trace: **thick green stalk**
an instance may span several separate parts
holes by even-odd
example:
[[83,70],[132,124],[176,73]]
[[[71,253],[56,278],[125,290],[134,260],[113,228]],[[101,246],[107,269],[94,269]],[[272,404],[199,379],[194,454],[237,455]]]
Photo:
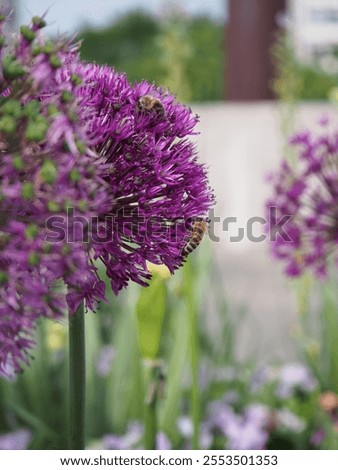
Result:
[[199,449],[200,441],[201,402],[199,382],[199,345],[198,322],[198,309],[196,303],[194,283],[194,276],[191,263],[187,262],[184,268],[184,289],[189,325],[189,343],[191,371],[191,418],[193,426],[192,447],[194,450]]
[[193,426],[192,447],[194,450],[199,449],[200,431],[200,400],[199,377],[199,342],[198,333],[197,312],[193,305],[188,302],[189,317],[190,329],[190,343],[191,365],[191,378],[192,382],[191,387],[191,415]]
[[158,426],[157,417],[157,410],[158,388],[159,385],[158,380],[158,376],[157,369],[155,365],[147,366],[147,377],[146,381],[147,385],[147,390],[145,402],[144,419],[144,446],[146,450],[156,450],[156,439]]
[[84,304],[83,301],[75,313],[70,313],[69,316],[69,394],[69,449],[74,450],[83,450],[85,447],[85,327]]

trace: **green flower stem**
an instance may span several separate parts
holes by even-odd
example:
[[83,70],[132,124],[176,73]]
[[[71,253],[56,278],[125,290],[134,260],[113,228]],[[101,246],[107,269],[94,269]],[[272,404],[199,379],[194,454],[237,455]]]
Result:
[[199,378],[199,340],[198,335],[197,312],[193,305],[188,302],[189,319],[190,327],[190,343],[191,365],[191,378],[192,382],[191,389],[191,416],[193,425],[192,448],[195,450],[199,449],[200,433],[200,401]]
[[194,273],[191,263],[188,262],[184,267],[184,290],[189,328],[189,344],[190,360],[191,382],[191,418],[193,426],[192,449],[196,450],[199,449],[200,443],[200,430],[201,408],[201,402],[199,382],[199,357],[200,353],[199,348],[198,319],[198,308],[196,300],[196,293],[194,285]]
[[160,383],[160,371],[159,366],[155,363],[150,364],[146,364],[146,382],[147,386],[146,391],[145,405],[144,416],[144,448],[147,450],[156,450],[156,439],[158,428],[157,410],[157,406]]
[[75,314],[69,313],[69,395],[69,450],[83,450],[85,447],[85,327],[84,302],[82,302]]

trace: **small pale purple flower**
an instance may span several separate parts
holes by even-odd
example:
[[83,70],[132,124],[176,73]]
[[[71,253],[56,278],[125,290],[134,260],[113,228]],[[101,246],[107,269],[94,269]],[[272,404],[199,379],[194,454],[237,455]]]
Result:
[[127,430],[125,434],[120,436],[111,434],[103,436],[102,443],[103,449],[108,450],[128,450],[138,448],[139,445],[142,438],[143,430],[142,425],[138,422],[134,422],[129,424]]
[[276,394],[281,398],[288,398],[293,395],[296,390],[307,393],[313,391],[317,385],[316,381],[308,368],[302,364],[298,363],[292,363],[286,365],[281,368],[279,375],[277,389]]
[[[174,96],[146,82],[131,85],[123,75],[110,68],[79,62],[77,46],[65,39],[47,41],[39,34],[45,20],[35,17],[31,25],[21,28],[21,33],[11,49],[0,44],[0,153],[0,209],[2,214],[0,226],[0,370],[3,375],[11,364],[17,373],[28,360],[30,350],[34,345],[34,330],[37,318],[61,318],[68,309],[73,313],[84,299],[89,309],[93,309],[96,301],[105,298],[105,283],[100,278],[94,262],[98,259],[104,264],[113,290],[116,294],[132,280],[146,287],[151,275],[145,262],[166,264],[172,273],[183,261],[182,249],[190,235],[194,217],[205,215],[213,203],[213,195],[208,185],[205,167],[197,162],[196,150],[190,139],[198,120],[189,108],[176,102]],[[148,96],[156,104],[152,107],[144,107],[142,99]],[[61,279],[68,291],[56,286]]]
[[156,446],[157,450],[171,450],[172,447],[170,442],[168,438],[164,432],[162,431],[161,431],[157,434],[156,439]]
[[115,355],[115,349],[110,345],[104,345],[99,352],[99,355],[96,364],[96,369],[99,376],[104,377],[108,376],[111,370],[113,362]]
[[295,433],[299,433],[303,431],[305,429],[306,425],[304,421],[295,414],[286,408],[276,411],[275,416],[275,417],[278,427],[283,427]]
[[258,426],[254,422],[248,421],[243,421],[236,417],[231,421],[230,421],[227,427],[226,438],[227,436],[227,448],[234,450],[259,450],[264,449],[268,439],[268,434],[265,430]]
[[326,437],[326,433],[325,429],[321,428],[320,428],[312,435],[310,441],[313,446],[318,447],[322,444]]
[[177,422],[177,426],[179,431],[182,436],[183,437],[187,439],[191,437],[193,433],[193,426],[190,417],[186,416],[182,416],[178,418]]
[[[84,111],[76,97],[76,90],[79,85],[78,77],[73,74],[69,81],[61,83],[58,78],[65,63],[71,70],[78,60],[76,46],[67,40],[46,41],[39,32],[45,21],[36,16],[30,26],[21,27],[20,34],[11,47],[0,43],[0,92],[2,96],[0,104],[0,208],[1,212],[0,229],[0,370],[3,375],[13,368],[16,373],[29,358],[29,350],[34,346],[34,332],[36,321],[39,317],[61,318],[67,310],[65,291],[56,285],[62,279],[67,287],[69,299],[77,295],[74,307],[84,298],[90,308],[96,299],[103,297],[104,292],[91,258],[91,243],[84,243],[76,222],[76,216],[90,220],[104,207],[108,207],[107,183],[102,178],[102,164],[99,157],[90,149],[91,141],[84,125]],[[45,237],[49,234],[48,221],[52,218],[66,219],[70,207],[73,212],[73,218],[68,218],[68,225],[73,233],[73,241],[70,245],[62,235],[50,244]],[[4,23],[0,20],[0,35]]]
[[[193,435],[193,425],[191,419],[187,416],[180,416],[177,421],[177,427],[180,434],[184,439],[190,441]],[[213,440],[213,436],[208,422],[203,422],[200,426],[200,445],[201,449],[209,449],[211,445]]]
[[32,438],[31,432],[24,429],[20,429],[13,432],[6,434],[0,435],[0,450],[26,450],[28,447]]
[[223,434],[227,441],[227,449],[247,449],[245,450],[263,449],[268,441],[268,433],[266,430],[269,415],[268,410],[264,405],[258,404],[253,404],[244,409],[242,414],[237,414],[228,406],[216,401],[211,408],[211,414],[208,420],[209,428],[217,430]]
[[127,450],[125,438],[124,436],[121,436],[110,434],[108,435],[103,436],[102,443],[102,448],[105,450]]
[[[195,129],[198,119],[189,108],[177,102],[172,94],[144,81],[133,85],[128,82],[126,76],[109,67],[90,64],[79,64],[75,71],[82,79],[84,85],[77,90],[87,117],[84,122],[94,144],[93,149],[105,163],[105,183],[109,186],[110,206],[107,210],[104,206],[98,217],[104,222],[99,225],[99,242],[94,243],[94,256],[103,262],[115,294],[131,280],[145,286],[150,277],[146,262],[166,265],[172,273],[183,262],[182,250],[190,234],[193,218],[205,215],[213,203],[213,195],[208,185],[206,170],[204,166],[198,163],[196,149],[188,137],[196,133]],[[142,100],[146,97],[155,103],[153,107],[142,105]],[[111,221],[110,237],[106,241],[107,219]],[[65,70],[61,80],[67,82],[70,74]]]

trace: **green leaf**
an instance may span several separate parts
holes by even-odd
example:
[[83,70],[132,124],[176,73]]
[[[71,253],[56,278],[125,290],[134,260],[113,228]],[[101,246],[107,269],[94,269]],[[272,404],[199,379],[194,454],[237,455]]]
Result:
[[154,360],[157,358],[160,344],[162,325],[166,307],[166,290],[165,281],[159,277],[155,277],[148,288],[142,289],[141,293],[136,306],[138,339],[141,356],[148,359]]

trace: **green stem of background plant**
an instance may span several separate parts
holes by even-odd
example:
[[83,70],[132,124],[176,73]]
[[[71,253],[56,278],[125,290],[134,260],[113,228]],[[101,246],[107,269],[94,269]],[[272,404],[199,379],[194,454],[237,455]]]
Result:
[[158,426],[157,415],[158,382],[158,377],[157,369],[155,365],[147,366],[146,386],[147,384],[146,393],[144,416],[144,446],[146,450],[156,450],[156,439]]
[[69,450],[83,450],[85,447],[85,325],[84,302],[82,302],[75,313],[69,313],[69,404]]
[[200,402],[199,379],[199,344],[198,331],[197,312],[193,305],[188,300],[188,309],[190,328],[190,343],[191,365],[191,378],[192,382],[191,387],[191,416],[193,425],[192,448],[193,450],[199,449],[200,431]]

